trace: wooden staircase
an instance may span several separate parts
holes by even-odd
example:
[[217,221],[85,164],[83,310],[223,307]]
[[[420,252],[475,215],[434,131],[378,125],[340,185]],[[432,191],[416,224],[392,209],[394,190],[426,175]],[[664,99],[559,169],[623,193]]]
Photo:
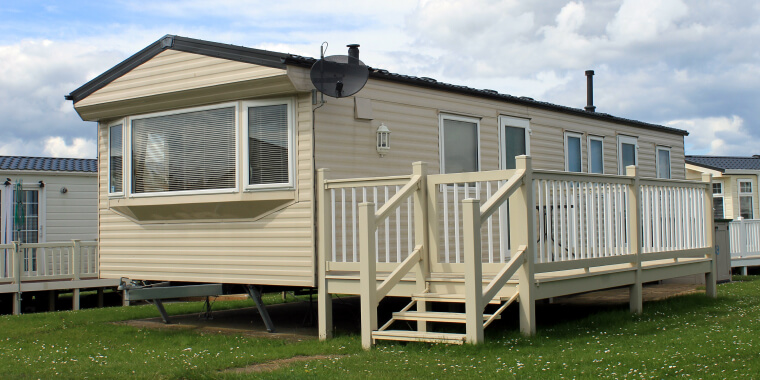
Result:
[[[377,330],[372,332],[372,341],[381,340],[408,341],[453,344],[462,344],[467,342],[467,335],[462,333],[437,332],[432,331],[398,330],[388,330],[394,323],[400,321],[413,321],[428,327],[427,323],[432,322],[450,324],[466,324],[466,314],[461,312],[415,311],[409,311],[413,306],[420,304],[443,303],[466,304],[466,296],[459,294],[426,293],[412,294],[411,302],[400,311],[393,313],[391,319],[384,325]],[[506,299],[495,298],[488,303],[492,304],[501,305],[493,314],[483,314],[483,320],[484,328],[497,319],[501,319],[501,313],[512,303],[517,299],[517,294]]]

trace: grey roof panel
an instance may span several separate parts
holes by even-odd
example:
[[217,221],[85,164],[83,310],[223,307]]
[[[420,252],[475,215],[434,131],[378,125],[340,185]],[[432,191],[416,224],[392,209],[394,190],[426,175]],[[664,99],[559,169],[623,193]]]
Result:
[[[258,64],[270,67],[284,68],[288,65],[311,67],[316,60],[314,58],[231,45],[171,35],[167,35],[65,96],[67,100],[77,102],[165,50],[170,49],[238,61]],[[531,98],[502,94],[490,89],[477,89],[465,86],[445,83],[429,77],[420,77],[398,74],[381,69],[369,68],[371,77],[373,78],[468,95],[492,99],[594,119],[643,128],[663,131],[684,136],[688,135],[689,131],[613,116],[605,113],[591,112],[578,108],[573,108],[535,100]]]
[[691,164],[725,172],[725,170],[760,170],[760,156],[743,157],[739,156],[705,156],[687,155],[685,158],[685,162]]
[[97,173],[97,159],[91,159],[63,158],[39,157],[13,156],[0,156],[0,170],[18,170],[68,172],[86,172]]

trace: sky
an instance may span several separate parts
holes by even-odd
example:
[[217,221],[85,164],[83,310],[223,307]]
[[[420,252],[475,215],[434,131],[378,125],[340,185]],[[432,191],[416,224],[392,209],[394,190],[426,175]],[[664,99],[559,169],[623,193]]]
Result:
[[96,154],[96,125],[81,120],[64,96],[166,34],[170,34],[318,58],[321,42],[328,42],[327,55],[346,55],[345,44],[361,43],[361,59],[370,67],[508,94],[579,108],[586,106],[585,70],[594,69],[594,103],[598,112],[683,129],[691,133],[685,140],[687,154],[750,156],[760,152],[760,2],[748,0],[596,0],[592,1],[434,0],[335,1],[177,0],[26,1],[0,0],[0,155],[16,155],[95,158]]

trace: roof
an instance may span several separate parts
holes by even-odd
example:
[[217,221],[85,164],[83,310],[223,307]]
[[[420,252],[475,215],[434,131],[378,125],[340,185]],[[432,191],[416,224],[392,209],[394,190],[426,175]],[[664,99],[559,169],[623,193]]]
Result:
[[[65,96],[66,100],[71,100],[76,103],[165,50],[169,49],[237,61],[284,69],[288,65],[311,67],[317,59],[295,55],[207,41],[172,35],[167,35]],[[535,100],[531,98],[502,94],[494,90],[474,88],[440,82],[433,78],[404,75],[370,67],[370,77],[372,78],[478,97],[498,100],[510,103],[570,114],[577,116],[642,128],[657,130],[684,136],[689,135],[688,131],[610,115],[605,113],[593,112],[578,108],[573,108]]]
[[40,157],[10,156],[0,156],[0,170],[21,170],[40,171],[63,172],[86,172],[97,173],[97,159],[62,158]]
[[686,163],[724,172],[727,170],[756,170],[760,171],[760,155],[750,156],[752,157],[728,156],[694,156],[688,155],[684,157]]

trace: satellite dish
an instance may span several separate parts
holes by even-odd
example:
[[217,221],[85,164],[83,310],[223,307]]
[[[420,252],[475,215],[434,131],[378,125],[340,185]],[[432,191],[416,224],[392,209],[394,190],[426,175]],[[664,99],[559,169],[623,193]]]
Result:
[[330,97],[339,98],[350,96],[361,90],[367,82],[369,72],[367,66],[359,60],[359,45],[355,44],[346,46],[349,47],[348,56],[339,55],[324,57],[314,63],[311,69],[310,74],[311,81],[318,91]]

